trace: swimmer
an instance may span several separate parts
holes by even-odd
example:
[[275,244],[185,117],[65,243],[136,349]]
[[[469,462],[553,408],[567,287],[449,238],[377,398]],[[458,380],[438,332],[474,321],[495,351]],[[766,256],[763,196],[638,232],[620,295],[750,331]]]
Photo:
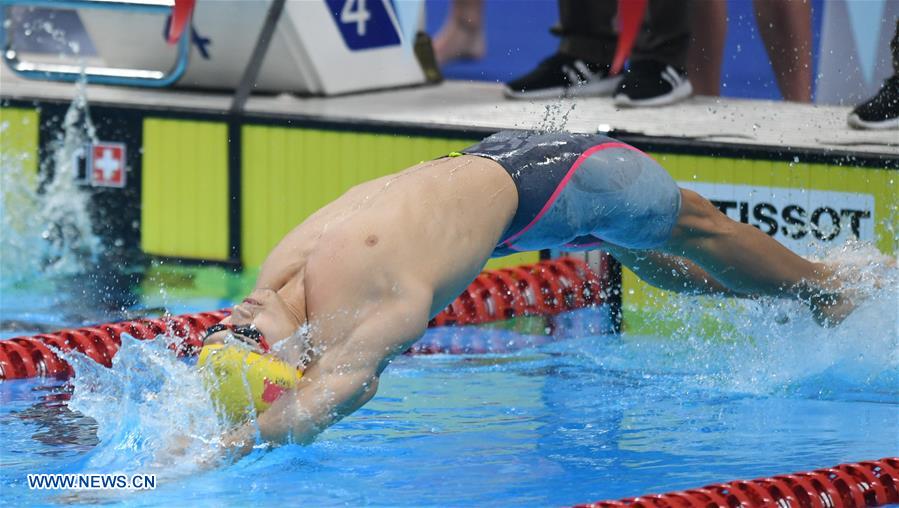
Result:
[[653,286],[684,293],[741,296],[769,295],[803,299],[822,323],[838,323],[852,307],[840,294],[830,268],[801,258],[753,226],[731,220],[697,193],[680,188],[658,163],[632,146],[597,134],[505,132],[495,134],[465,150],[354,187],[291,230],[267,256],[254,289],[206,339],[206,344],[221,343],[227,336],[244,341],[259,353],[270,354],[302,371],[302,376],[252,422],[243,424],[224,437],[224,445],[239,455],[250,451],[258,438],[268,443],[308,443],[325,428],[364,405],[376,393],[380,374],[394,357],[402,353],[423,335],[429,321],[467,287],[491,256],[540,249],[605,249]]

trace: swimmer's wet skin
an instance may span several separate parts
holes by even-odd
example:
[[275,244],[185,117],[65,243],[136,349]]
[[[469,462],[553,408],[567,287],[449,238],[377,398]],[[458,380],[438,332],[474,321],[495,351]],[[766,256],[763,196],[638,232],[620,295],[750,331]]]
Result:
[[489,257],[516,250],[604,248],[652,285],[679,292],[741,296],[769,295],[804,299],[822,321],[837,322],[853,308],[826,267],[799,257],[756,228],[730,220],[700,195],[679,188],[659,163],[631,146],[604,136],[563,133],[500,132],[467,149],[355,187],[290,231],[265,259],[255,289],[207,340],[207,344],[220,343],[226,334],[266,337],[279,358],[242,356],[219,346],[205,348],[201,360],[220,379],[214,395],[233,421],[244,420],[254,407],[258,418],[239,427],[224,438],[224,444],[239,454],[249,452],[258,436],[269,443],[308,443],[317,433],[366,403],[376,392],[381,371],[424,333],[428,322],[475,278]]

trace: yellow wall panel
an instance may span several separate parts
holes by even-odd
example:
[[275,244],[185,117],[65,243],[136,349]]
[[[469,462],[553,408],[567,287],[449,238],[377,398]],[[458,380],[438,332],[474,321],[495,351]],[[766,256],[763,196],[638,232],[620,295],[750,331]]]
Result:
[[216,260],[227,260],[229,256],[228,222],[229,216],[227,125],[223,123],[172,119],[146,118],[143,128],[141,242],[143,252],[164,256]]
[[39,119],[39,113],[34,109],[0,107],[0,160],[3,164],[2,168],[3,172],[14,171],[19,171],[24,174],[36,175],[38,167]]
[[529,252],[522,252],[503,257],[490,259],[486,265],[484,270],[489,270],[510,267],[514,267],[526,264],[531,264],[539,262],[539,252],[535,251],[531,251]]
[[243,263],[249,267],[259,266],[273,246],[290,230],[306,218],[356,184],[389,174],[469,145],[475,141],[417,136],[409,136],[273,126],[247,125],[242,130],[242,227],[241,238]]

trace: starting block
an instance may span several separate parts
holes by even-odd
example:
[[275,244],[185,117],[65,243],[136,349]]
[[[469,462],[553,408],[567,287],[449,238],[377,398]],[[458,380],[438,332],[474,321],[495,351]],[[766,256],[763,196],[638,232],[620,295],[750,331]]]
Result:
[[[255,78],[249,86],[254,91],[325,95],[343,94],[367,90],[422,84],[429,80],[415,53],[415,40],[424,15],[424,0],[311,0],[282,2],[272,20],[273,0],[66,0],[49,2],[42,0],[0,0],[0,6],[21,5],[76,9],[103,65],[85,69],[88,82],[150,86],[168,86],[228,90],[238,90],[255,58],[261,58]],[[29,78],[71,80],[78,76],[50,72],[7,60],[7,64],[18,73]],[[261,52],[253,51],[269,33]],[[153,79],[134,80],[131,75]],[[23,69],[37,72],[22,73]]]

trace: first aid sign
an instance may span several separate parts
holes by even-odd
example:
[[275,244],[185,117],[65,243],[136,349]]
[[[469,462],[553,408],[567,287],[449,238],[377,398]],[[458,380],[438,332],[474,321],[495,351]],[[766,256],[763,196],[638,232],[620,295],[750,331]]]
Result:
[[90,183],[95,186],[123,188],[126,183],[125,167],[126,155],[126,148],[124,144],[119,143],[101,142],[91,144],[90,159]]

